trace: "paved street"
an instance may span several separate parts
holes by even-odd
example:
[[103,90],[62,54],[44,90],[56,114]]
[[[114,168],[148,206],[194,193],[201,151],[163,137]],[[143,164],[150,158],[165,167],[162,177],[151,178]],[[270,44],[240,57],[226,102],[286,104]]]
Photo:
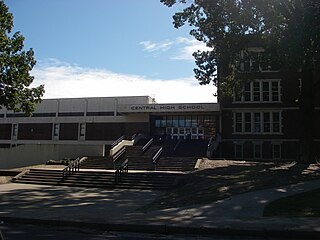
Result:
[[[256,233],[252,236],[273,236],[286,236],[290,235],[304,239],[307,236],[320,235],[320,218],[270,218],[262,217],[263,208],[269,202],[278,198],[318,188],[320,184],[319,180],[281,187],[251,192],[245,194],[237,195],[227,199],[204,205],[199,205],[146,212],[138,211],[139,207],[149,203],[164,193],[157,191],[92,189],[18,184],[0,184],[0,219],[6,223],[2,227],[8,227],[8,235],[15,235],[11,224],[20,223],[30,223],[42,225],[43,233],[47,232],[47,227],[74,227],[83,229],[87,228],[98,231],[98,239],[112,239],[113,235],[105,237],[105,231],[119,231],[153,233],[157,232],[166,234],[181,233],[194,235],[211,234],[230,234],[236,236],[241,236],[237,233],[246,234]],[[23,231],[29,232],[28,228],[22,227]],[[97,236],[90,232],[89,236]],[[32,229],[28,234],[34,234]],[[56,232],[56,228],[50,230]]]

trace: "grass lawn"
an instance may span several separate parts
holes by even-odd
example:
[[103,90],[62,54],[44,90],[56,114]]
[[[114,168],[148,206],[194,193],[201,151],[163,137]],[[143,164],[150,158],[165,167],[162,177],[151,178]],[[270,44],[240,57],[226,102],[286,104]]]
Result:
[[320,187],[319,189],[308,192],[295,195],[279,199],[274,201],[267,205],[264,211],[264,216],[269,217],[320,217],[320,206],[319,202],[320,198]]

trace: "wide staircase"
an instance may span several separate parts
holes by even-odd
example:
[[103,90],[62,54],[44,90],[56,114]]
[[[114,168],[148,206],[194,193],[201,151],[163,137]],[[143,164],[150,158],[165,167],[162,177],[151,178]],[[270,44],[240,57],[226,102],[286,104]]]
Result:
[[[73,161],[78,163],[75,171],[70,174],[63,176],[64,171],[51,169],[31,169],[24,174],[20,174],[18,178],[13,179],[13,182],[22,183],[62,186],[83,187],[90,187],[112,189],[131,189],[154,190],[169,190],[174,184],[176,177],[183,175],[187,171],[193,171],[197,161],[197,157],[177,156],[183,153],[187,154],[191,151],[198,149],[202,150],[203,144],[201,141],[196,144],[190,141],[181,143],[173,150],[173,156],[165,155],[155,160],[154,155],[167,146],[157,143],[150,144],[146,149],[144,145],[128,146],[123,149],[123,153],[119,158],[115,159],[111,157],[90,157],[83,160]],[[176,146],[170,142],[167,147]]]
[[197,162],[197,158],[193,157],[164,157],[160,158],[156,165],[155,169],[158,171],[182,171],[184,172],[189,171],[193,171]]
[[174,184],[176,177],[180,176],[183,174],[175,173],[144,172],[127,173],[122,175],[120,180],[116,181],[114,172],[100,171],[91,171],[81,170],[74,173],[67,177],[63,178],[61,170],[37,169],[31,169],[17,179],[13,179],[12,182],[19,183],[29,184],[48,185],[61,186],[78,187],[95,188],[118,189],[129,189],[152,190],[169,190]]
[[110,170],[115,169],[113,168],[118,166],[114,166],[114,163],[111,157],[107,156],[108,157],[102,157],[96,156],[98,157],[88,157],[88,159],[82,163],[80,167],[83,169],[108,169]]

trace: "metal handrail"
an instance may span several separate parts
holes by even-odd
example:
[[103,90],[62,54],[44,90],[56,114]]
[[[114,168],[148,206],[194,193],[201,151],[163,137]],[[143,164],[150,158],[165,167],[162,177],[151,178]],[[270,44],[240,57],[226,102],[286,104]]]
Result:
[[79,156],[77,159],[73,161],[66,167],[62,170],[62,175],[63,179],[64,179],[72,174],[72,173],[80,170],[80,163],[82,159],[81,160]]
[[136,138],[137,134],[136,132],[135,135],[134,133],[131,137],[131,140],[134,140]]
[[122,176],[126,173],[128,173],[128,165],[129,159],[127,158],[117,169],[115,172],[115,183],[117,183],[121,180]]
[[183,139],[179,139],[177,143],[174,148],[174,151],[176,151],[180,144],[181,144],[182,140]]
[[156,152],[152,158],[152,162],[154,165],[154,170],[156,170],[157,166],[158,159],[159,159],[163,151],[163,147],[159,147],[161,148]]
[[142,151],[145,152],[149,146],[153,143],[154,139],[152,138],[142,147]]
[[214,139],[212,137],[210,140],[208,144],[207,151],[207,156],[208,158],[212,157],[212,156],[218,149],[218,147],[221,141],[221,135],[218,131]]
[[112,158],[114,167],[114,170],[116,165],[115,163],[118,159],[124,155],[126,151],[126,147],[124,145],[115,155],[114,154]]
[[124,138],[124,136],[119,137],[116,141],[114,141],[111,145],[111,150],[113,148],[121,142]]

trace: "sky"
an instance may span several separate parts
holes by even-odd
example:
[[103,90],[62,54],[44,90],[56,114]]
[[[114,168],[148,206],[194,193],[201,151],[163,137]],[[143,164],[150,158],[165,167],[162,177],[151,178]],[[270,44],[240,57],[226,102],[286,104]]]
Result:
[[96,97],[131,96],[143,96],[147,95],[155,98],[158,103],[185,103],[216,102],[214,95],[215,87],[211,85],[201,86],[194,77],[193,69],[195,65],[192,53],[197,50],[207,50],[206,46],[189,35],[189,27],[175,29],[172,23],[172,17],[175,11],[181,10],[183,6],[169,8],[160,3],[160,0],[4,0],[14,18],[14,32],[20,31],[25,38],[25,50],[33,48],[37,62],[31,73],[35,78],[32,86],[45,85],[45,98]]

